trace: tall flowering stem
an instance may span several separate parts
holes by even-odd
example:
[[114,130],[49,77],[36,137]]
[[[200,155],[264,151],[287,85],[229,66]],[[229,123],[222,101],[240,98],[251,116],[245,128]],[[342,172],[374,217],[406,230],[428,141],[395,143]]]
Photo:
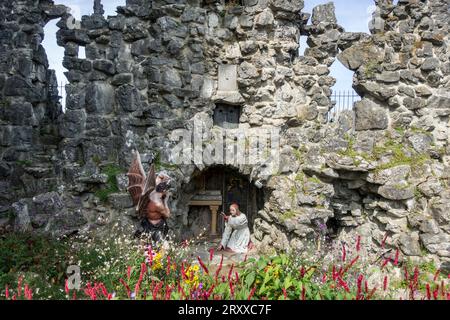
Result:
[[200,264],[200,265],[207,275],[208,273],[209,275],[209,271],[205,264],[203,262],[201,258],[200,257],[199,255],[197,258]]
[[342,261],[345,262],[346,260],[346,250],[345,243],[343,243],[342,246]]
[[356,251],[359,252],[361,248],[361,237],[362,236],[358,235],[356,245]]

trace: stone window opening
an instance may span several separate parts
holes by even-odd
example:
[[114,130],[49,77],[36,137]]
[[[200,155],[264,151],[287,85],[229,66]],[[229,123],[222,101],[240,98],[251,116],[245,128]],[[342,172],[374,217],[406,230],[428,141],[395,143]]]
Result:
[[221,103],[217,103],[215,109],[214,108],[213,123],[215,125],[221,127],[225,129],[238,129],[240,121],[240,117],[242,113],[242,107],[239,105],[230,105]]
[[57,26],[58,19],[54,19],[49,21],[48,21],[44,27],[44,36],[41,44],[45,51],[48,63],[48,68],[51,73],[52,82],[48,84],[49,96],[49,100],[54,103],[61,103],[63,112],[65,109],[65,93],[64,86],[67,78],[63,75],[66,70],[63,66],[64,48],[59,46],[57,43],[57,39],[56,34],[59,29]]

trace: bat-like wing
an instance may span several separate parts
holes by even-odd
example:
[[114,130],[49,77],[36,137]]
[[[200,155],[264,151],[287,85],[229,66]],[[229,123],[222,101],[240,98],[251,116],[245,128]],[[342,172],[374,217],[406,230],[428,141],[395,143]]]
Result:
[[146,176],[142,165],[140,155],[138,151],[133,151],[133,159],[127,174],[129,181],[128,187],[127,189],[131,196],[133,200],[134,205],[138,205],[139,202],[143,194],[146,180]]
[[154,164],[150,164],[150,168],[146,178],[143,189],[142,194],[137,205],[137,210],[142,216],[147,207],[150,200],[150,193],[155,190],[156,184],[156,177],[155,168]]

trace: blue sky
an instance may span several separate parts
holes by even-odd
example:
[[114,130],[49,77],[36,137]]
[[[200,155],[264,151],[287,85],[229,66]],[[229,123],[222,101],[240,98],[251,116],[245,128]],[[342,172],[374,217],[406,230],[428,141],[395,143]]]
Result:
[[[374,7],[374,0],[334,0],[336,8],[336,14],[339,24],[344,27],[346,31],[361,32],[368,32],[368,23],[371,16],[371,11]],[[68,82],[63,73],[66,71],[62,66],[62,60],[64,53],[64,49],[56,45],[56,33],[59,29],[55,26],[58,20],[54,20],[49,22],[45,28],[45,37],[43,44],[46,50],[48,56],[50,67],[55,70],[59,82]],[[346,90],[351,89],[353,73],[341,65],[339,61],[336,61],[331,68],[331,74],[337,79],[337,83],[333,89],[336,90]],[[91,14],[93,10],[93,0],[55,0],[55,4],[63,4],[71,8],[73,14],[78,20],[83,15]],[[115,15],[117,6],[125,5],[126,0],[102,0],[106,16],[111,15]],[[312,13],[312,8],[317,5],[330,2],[326,0],[305,0],[305,7],[302,11]],[[301,52],[304,50],[305,40],[302,36],[301,47]]]

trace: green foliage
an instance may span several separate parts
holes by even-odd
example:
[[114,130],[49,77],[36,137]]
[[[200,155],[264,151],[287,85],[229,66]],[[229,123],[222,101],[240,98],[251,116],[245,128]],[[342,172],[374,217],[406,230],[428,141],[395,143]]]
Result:
[[374,78],[378,70],[379,62],[377,61],[369,61],[364,67],[364,75],[368,78]]
[[[388,299],[396,297],[388,290],[407,289],[413,284],[417,300],[424,296],[427,283],[433,291],[449,275],[443,272],[436,274],[437,269],[433,262],[428,262],[415,266],[409,259],[396,266],[392,262],[382,267],[378,266],[382,262],[360,262],[356,253],[351,257],[334,259],[325,261],[319,256],[308,253],[303,258],[296,252],[281,253],[274,255],[251,258],[232,267],[224,265],[219,267],[207,261],[202,261],[204,267],[200,267],[192,254],[189,243],[183,245],[170,241],[166,245],[150,250],[145,239],[140,241],[132,239],[122,231],[112,230],[112,233],[93,238],[82,236],[70,239],[54,239],[42,236],[35,236],[20,234],[11,234],[0,238],[0,300],[6,296],[3,290],[7,284],[13,291],[20,275],[24,275],[22,289],[24,284],[31,285],[34,299],[58,299],[71,298],[75,292],[77,299],[180,299],[199,300],[206,299],[243,300],[248,298],[276,300],[280,299],[299,300],[345,300],[378,298]],[[79,265],[81,272],[82,287],[78,290],[71,290],[67,297],[64,291],[65,273],[68,265]],[[395,278],[385,292],[382,283],[373,283],[366,291],[364,282],[380,270],[392,275],[392,271],[407,271],[407,276]],[[97,287],[94,298],[88,291],[93,287]],[[449,284],[444,289],[448,292]],[[417,268],[418,276],[414,275]],[[378,288],[375,294],[374,288]]]
[[95,196],[99,198],[102,202],[106,202],[110,194],[118,192],[119,190],[117,182],[117,175],[123,172],[121,168],[111,164],[106,166],[102,169],[102,173],[107,175],[107,178],[106,187],[103,188],[95,192]]
[[292,219],[298,215],[300,213],[293,210],[291,210],[284,212],[280,217],[281,221],[284,222],[288,220]]
[[5,99],[0,100],[0,108],[4,108],[9,107],[11,103],[10,104],[10,100],[5,98]]
[[155,169],[158,171],[163,169],[167,169],[172,170],[178,169],[178,167],[177,165],[164,162],[161,160],[161,156],[160,152],[157,152],[155,156],[154,161]]
[[19,276],[23,276],[23,282],[28,284],[34,288],[39,288],[39,291],[35,292],[35,298],[46,299],[50,297],[58,299],[64,297],[61,291],[64,285],[65,273],[67,266],[68,257],[67,246],[64,242],[56,241],[50,237],[28,234],[16,233],[7,235],[0,237],[0,288],[4,288],[8,284],[13,284],[17,282]]
[[391,156],[390,161],[377,167],[377,170],[382,170],[394,167],[401,165],[410,165],[413,169],[423,165],[425,163],[431,158],[426,154],[418,154],[411,148],[393,140],[389,139],[384,145],[374,147],[373,154],[376,159],[380,159],[383,155],[390,154]]
[[30,160],[20,160],[16,161],[17,164],[23,167],[28,167],[32,165],[32,161]]

